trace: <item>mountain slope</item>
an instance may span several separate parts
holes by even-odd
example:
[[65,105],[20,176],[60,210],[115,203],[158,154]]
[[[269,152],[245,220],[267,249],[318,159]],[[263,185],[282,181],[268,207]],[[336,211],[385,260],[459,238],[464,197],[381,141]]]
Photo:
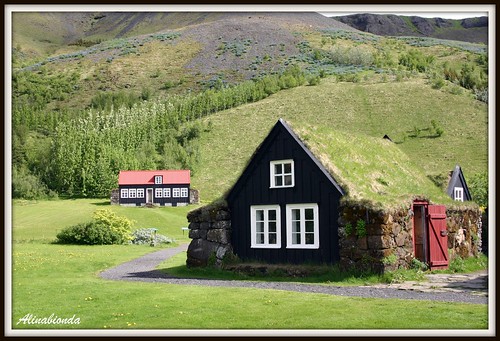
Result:
[[362,31],[385,36],[419,36],[462,41],[487,44],[488,42],[488,17],[469,18],[460,20],[445,19],[439,18],[425,18],[414,16],[380,15],[364,13],[366,14],[356,14],[345,16],[332,17],[334,19],[340,21]]

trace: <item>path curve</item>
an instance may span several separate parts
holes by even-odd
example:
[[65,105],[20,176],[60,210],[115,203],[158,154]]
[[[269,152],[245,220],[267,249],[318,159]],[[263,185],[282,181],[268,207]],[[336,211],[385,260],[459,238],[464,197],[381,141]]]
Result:
[[469,291],[441,291],[425,292],[417,290],[408,290],[408,288],[395,288],[388,285],[364,286],[349,286],[345,287],[325,285],[283,282],[227,280],[222,280],[187,278],[178,278],[155,269],[159,264],[167,259],[179,253],[187,250],[188,245],[184,244],[174,248],[167,248],[154,252],[99,273],[102,278],[110,280],[119,280],[149,282],[188,285],[219,287],[237,287],[280,290],[302,292],[318,293],[341,296],[376,298],[385,298],[427,300],[481,304],[488,304],[488,298],[486,294],[480,295]]

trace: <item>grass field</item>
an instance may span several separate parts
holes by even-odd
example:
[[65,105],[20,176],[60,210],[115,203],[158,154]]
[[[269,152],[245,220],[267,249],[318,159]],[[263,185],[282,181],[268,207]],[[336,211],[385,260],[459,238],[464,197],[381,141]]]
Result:
[[[488,329],[488,307],[484,305],[445,303],[429,301],[415,301],[356,298],[266,290],[235,288],[212,288],[151,283],[105,281],[97,276],[100,271],[155,250],[148,246],[84,246],[51,244],[57,230],[67,225],[88,220],[95,209],[107,206],[105,200],[80,199],[35,202],[17,201],[13,202],[12,287],[12,329],[97,329],[101,330],[144,329],[166,330],[201,329],[236,330],[257,329],[319,329],[330,330],[375,329],[379,330],[398,329],[439,329],[450,330],[457,326],[456,321],[460,321],[460,329]],[[187,211],[193,207],[148,209],[108,206],[114,211],[137,221],[142,226],[154,226],[159,228],[161,233],[174,238],[179,242],[187,242],[187,236],[183,236],[180,228],[186,224],[185,217]],[[52,313],[62,318],[76,315],[80,320],[80,325],[34,325],[18,323],[27,313],[40,317],[49,317]],[[72,212],[66,215],[61,212]]]

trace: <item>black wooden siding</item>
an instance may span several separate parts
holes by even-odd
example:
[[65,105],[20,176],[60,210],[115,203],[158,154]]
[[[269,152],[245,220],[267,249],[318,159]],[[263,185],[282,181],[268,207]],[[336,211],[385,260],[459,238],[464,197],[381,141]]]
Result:
[[[268,136],[254,156],[250,163],[227,197],[232,219],[232,244],[235,252],[241,259],[262,261],[270,263],[320,263],[333,264],[339,260],[338,234],[338,211],[341,194],[324,172],[304,149],[290,134],[288,129],[278,123]],[[286,204],[307,204],[317,202],[319,211],[319,249],[286,249]],[[281,218],[281,249],[271,249],[251,248],[250,205],[275,205],[280,204]],[[295,186],[291,188],[276,188],[270,189],[270,161],[294,159],[294,166]]]
[[[180,203],[185,203],[189,204],[189,185],[179,185],[152,184],[148,185],[119,185],[119,197],[120,195],[119,204],[134,204],[137,206],[145,205],[147,198],[147,189],[152,187],[153,191],[153,203],[161,206],[165,206],[167,204],[171,204],[172,206],[176,206]],[[140,188],[144,189],[144,198],[121,198],[121,188],[134,188],[138,189]],[[170,188],[170,198],[156,198],[155,193],[155,188]],[[182,197],[173,198],[173,188],[188,188],[188,197]]]

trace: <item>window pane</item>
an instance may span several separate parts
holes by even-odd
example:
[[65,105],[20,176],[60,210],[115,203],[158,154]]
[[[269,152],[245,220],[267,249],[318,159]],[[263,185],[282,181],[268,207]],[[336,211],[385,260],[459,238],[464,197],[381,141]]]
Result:
[[256,221],[264,221],[264,211],[262,210],[256,210]]
[[306,233],[310,232],[308,233],[313,233],[314,231],[314,222],[312,221],[306,221],[305,224],[305,231]]
[[285,182],[285,186],[291,186],[292,184],[292,176],[290,175],[286,175],[285,177],[284,175]]
[[280,187],[278,186],[283,186],[283,180],[281,176],[275,176],[275,186]]
[[314,210],[312,209],[305,209],[305,219],[308,220],[313,220],[314,218]]
[[300,221],[292,221],[292,232],[300,232]]
[[276,175],[284,173],[282,171],[282,164],[276,164],[274,165],[275,169],[274,167],[274,172]]
[[257,233],[256,238],[256,243],[259,244],[264,244],[264,234],[262,233]]
[[292,244],[301,244],[301,235],[298,233],[293,233],[292,236]]
[[292,209],[292,220],[300,220],[300,209]]
[[269,232],[276,232],[276,222],[269,222],[268,226]]
[[305,238],[305,243],[308,244],[314,244],[314,234],[312,233],[306,233]]
[[290,174],[292,172],[291,163],[287,163],[285,164],[284,165],[284,173],[286,173]]
[[269,244],[277,244],[277,237],[276,233],[270,233],[269,236]]
[[264,232],[264,222],[257,222],[256,225],[256,232]]
[[269,210],[268,213],[268,220],[271,221],[276,221],[276,210]]

